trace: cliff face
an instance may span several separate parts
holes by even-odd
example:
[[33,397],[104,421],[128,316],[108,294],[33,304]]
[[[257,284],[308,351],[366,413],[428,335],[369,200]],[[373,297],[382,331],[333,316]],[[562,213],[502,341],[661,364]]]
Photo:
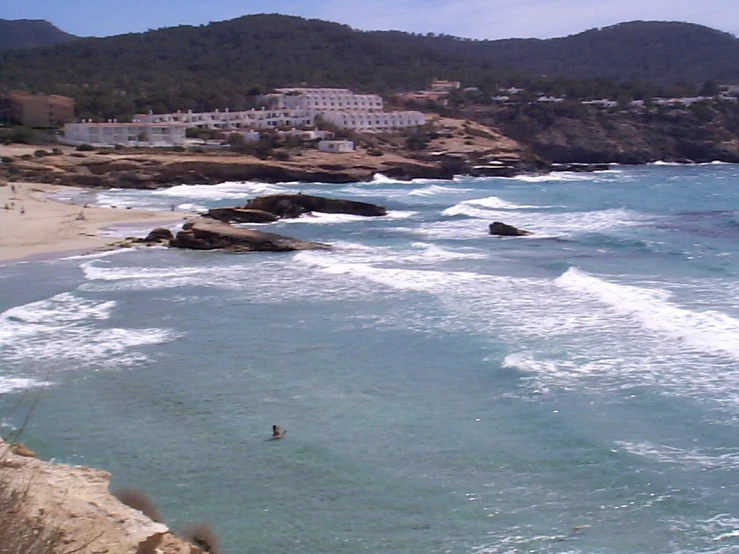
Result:
[[739,106],[702,104],[687,108],[653,108],[641,111],[606,111],[574,105],[564,106],[532,106],[495,109],[476,114],[477,120],[499,127],[503,132],[529,147],[534,154],[549,162],[556,163],[584,162],[589,163],[621,163],[634,164],[658,161],[700,162],[719,161],[739,163]]
[[109,554],[195,554],[201,552],[198,548],[174,536],[164,524],[154,522],[142,513],[123,504],[108,492],[110,475],[103,471],[82,467],[48,463],[25,455],[19,455],[7,449],[8,445],[0,440],[0,534],[0,551],[27,552],[49,553],[76,552],[105,552]]

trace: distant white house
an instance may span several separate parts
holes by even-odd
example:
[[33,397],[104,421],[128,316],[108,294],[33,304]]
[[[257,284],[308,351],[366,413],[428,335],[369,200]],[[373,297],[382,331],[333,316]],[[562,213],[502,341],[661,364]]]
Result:
[[88,144],[95,146],[113,146],[117,145],[132,146],[150,146],[157,147],[180,146],[185,145],[185,134],[187,126],[180,123],[121,123],[114,120],[102,123],[96,123],[88,121],[65,124],[62,142],[73,145]]
[[292,129],[288,131],[278,131],[278,135],[282,138],[289,137],[298,137],[306,141],[322,139],[334,139],[334,133],[330,131],[313,129],[315,130],[306,130]]
[[618,102],[613,100],[603,99],[595,99],[593,100],[583,101],[582,104],[585,105],[589,105],[600,108],[613,108],[618,106]]
[[449,91],[460,89],[461,85],[460,81],[438,80],[434,80],[431,84],[431,91],[438,92],[451,92]]
[[339,153],[353,152],[355,149],[353,141],[347,140],[321,140],[318,144],[318,150],[322,152]]

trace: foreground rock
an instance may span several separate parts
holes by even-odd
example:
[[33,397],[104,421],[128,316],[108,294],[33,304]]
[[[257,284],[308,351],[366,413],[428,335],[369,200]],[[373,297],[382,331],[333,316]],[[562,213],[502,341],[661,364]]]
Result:
[[248,210],[259,210],[271,213],[280,218],[295,218],[305,213],[316,212],[338,214],[348,214],[372,217],[386,215],[387,211],[384,207],[369,203],[349,200],[328,198],[324,197],[300,194],[277,194],[258,197],[249,201],[244,208]]
[[17,552],[104,552],[108,554],[136,554],[157,552],[161,554],[193,554],[202,552],[199,548],[173,535],[165,524],[154,522],[141,512],[123,504],[108,492],[110,476],[107,472],[83,467],[54,464],[16,454],[17,449],[8,449],[8,445],[0,439],[0,538],[0,551]]
[[327,250],[332,248],[328,245],[319,243],[304,241],[276,234],[234,227],[228,224],[210,219],[202,218],[188,221],[183,228],[169,243],[171,247],[201,250],[223,249],[232,252],[243,252],[266,251],[280,252],[302,250]]
[[489,225],[489,232],[491,235],[504,236],[525,236],[533,234],[531,231],[515,228],[517,227],[500,222],[494,222]]

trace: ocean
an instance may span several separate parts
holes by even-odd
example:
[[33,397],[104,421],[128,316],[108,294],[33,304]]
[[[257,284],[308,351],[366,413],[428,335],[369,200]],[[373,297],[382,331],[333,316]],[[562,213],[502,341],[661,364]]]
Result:
[[[35,398],[39,398],[22,440],[43,458],[112,471],[112,487],[134,487],[146,491],[175,532],[189,522],[207,522],[220,536],[226,553],[391,553],[739,553],[739,165],[665,165],[616,166],[606,172],[399,182],[378,175],[371,183],[241,183],[88,193],[85,201],[121,207],[186,210],[238,205],[259,194],[298,192],[381,203],[390,213],[380,218],[317,214],[257,228],[335,245],[334,251],[238,254],[145,248],[0,265],[0,434],[20,427]],[[493,220],[534,231],[526,238],[498,238],[487,234]],[[111,236],[145,235],[150,228],[106,229]],[[284,440],[267,442],[273,423],[288,431]]]

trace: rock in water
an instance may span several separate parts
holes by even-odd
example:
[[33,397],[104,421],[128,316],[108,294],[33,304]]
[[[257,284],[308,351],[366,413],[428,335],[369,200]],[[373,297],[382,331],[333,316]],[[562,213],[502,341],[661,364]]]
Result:
[[142,241],[148,243],[153,243],[169,241],[173,238],[173,234],[169,229],[161,227],[157,227],[150,232]]
[[365,216],[382,216],[387,214],[387,210],[382,206],[369,203],[342,199],[337,199],[301,194],[278,194],[258,197],[249,201],[246,205],[245,209],[263,210],[282,218],[294,218],[308,212],[337,213]]
[[253,209],[231,208],[210,208],[205,216],[214,219],[225,222],[248,223],[269,223],[277,221],[278,217],[272,213],[266,211]]
[[519,229],[511,225],[506,224],[501,222],[494,222],[489,225],[489,232],[491,235],[506,236],[524,236],[532,234],[532,232],[527,230]]
[[247,229],[238,228],[222,222],[202,218],[188,221],[170,242],[171,247],[202,250],[223,249],[234,252],[271,251],[320,250],[329,250],[331,246],[319,243],[304,241],[276,234]]

